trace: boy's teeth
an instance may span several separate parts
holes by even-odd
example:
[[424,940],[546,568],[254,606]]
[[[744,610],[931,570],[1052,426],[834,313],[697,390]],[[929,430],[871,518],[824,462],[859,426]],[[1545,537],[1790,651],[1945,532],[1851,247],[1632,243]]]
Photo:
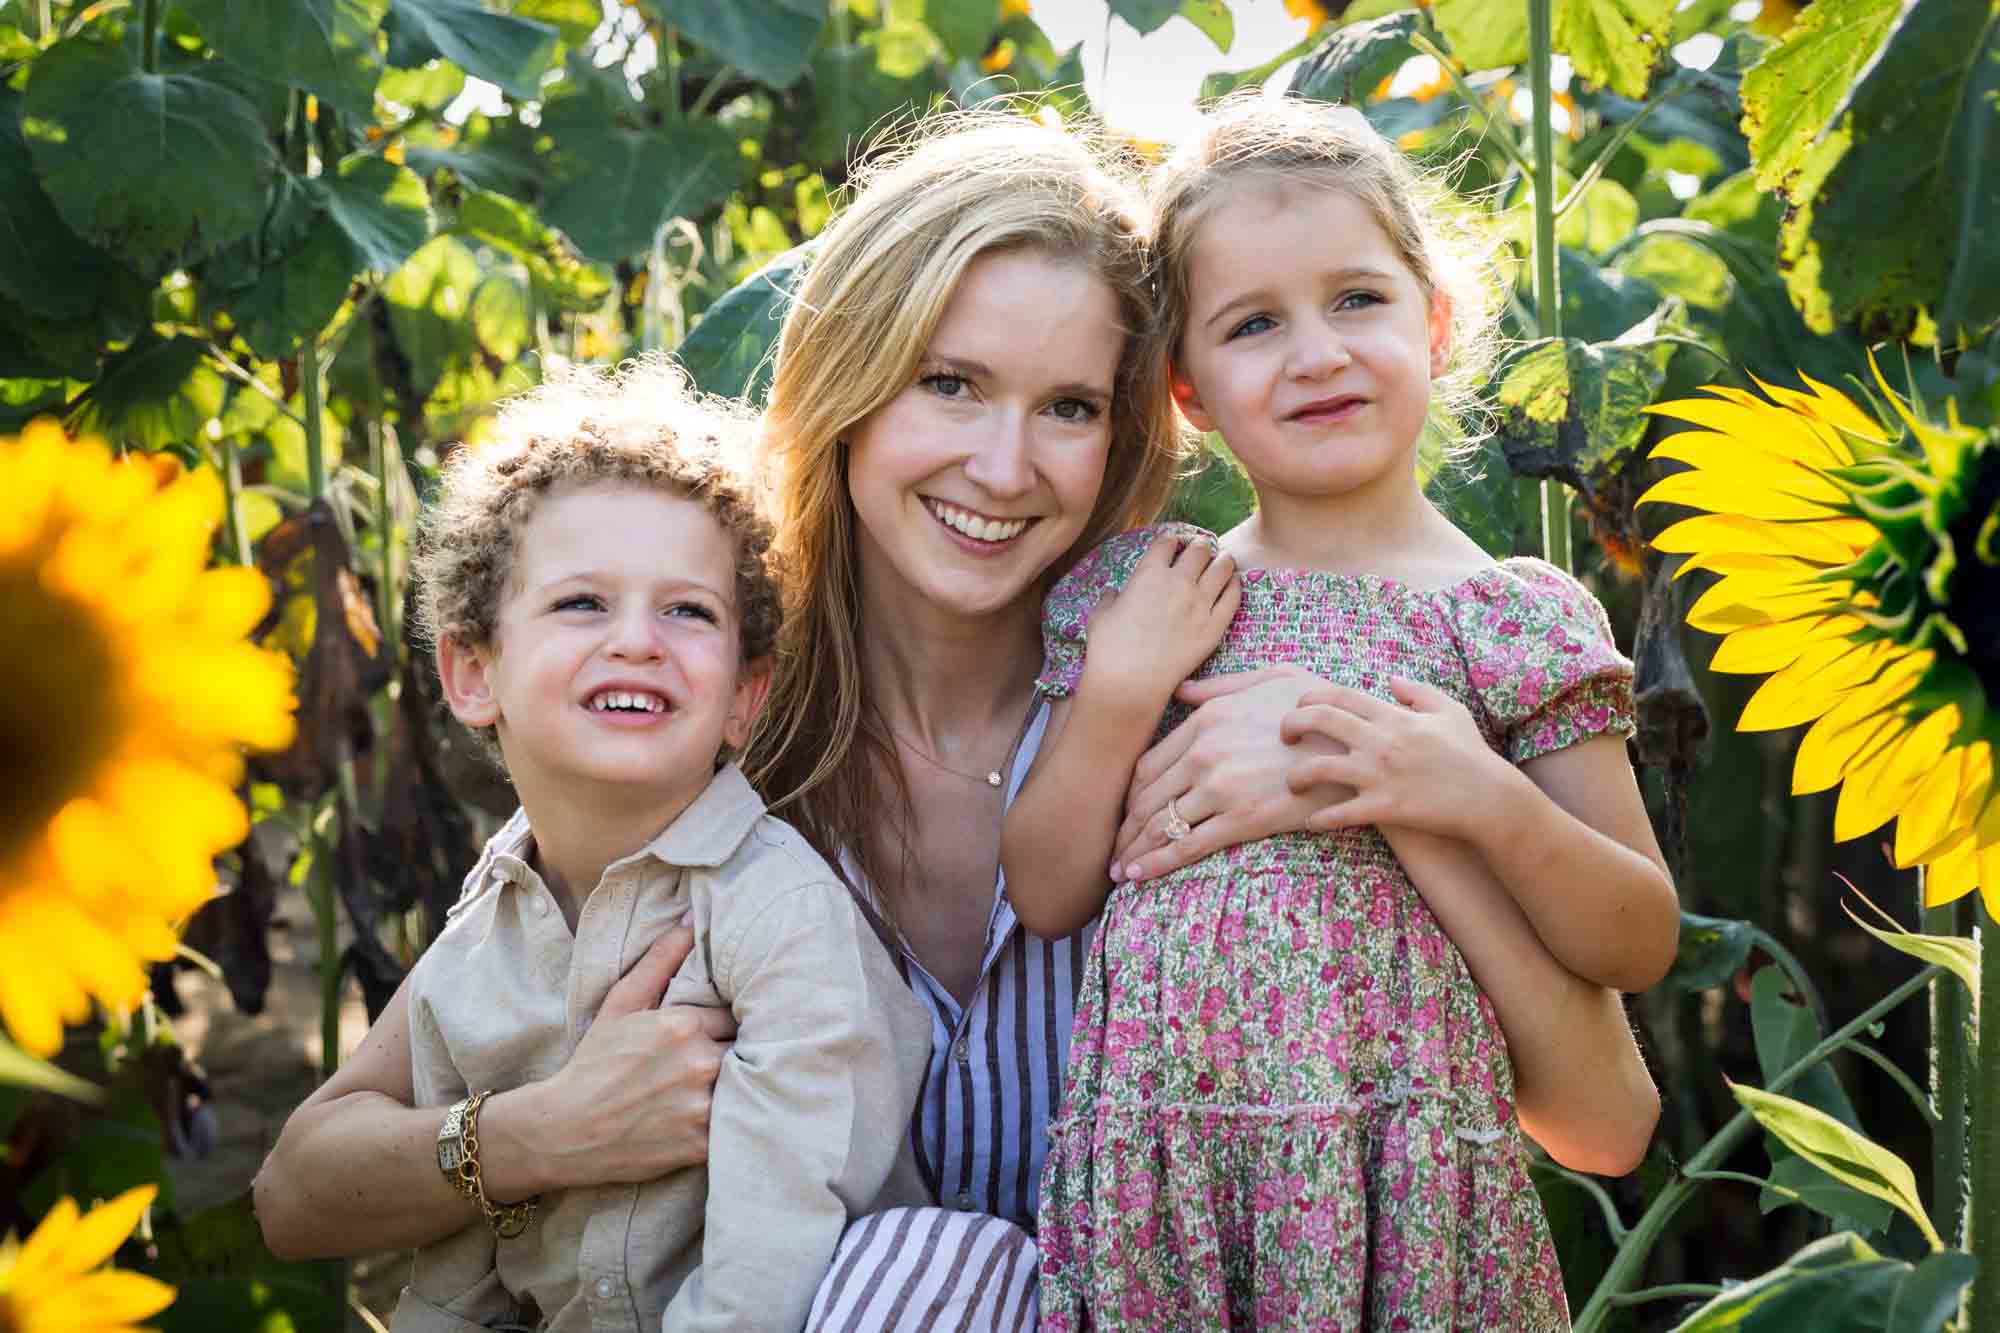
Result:
[[931,504],[932,512],[949,527],[977,540],[994,542],[1008,540],[1020,534],[1027,527],[1028,520],[1022,519],[1004,521],[988,519],[934,500]]
[[664,701],[656,696],[618,691],[611,691],[599,695],[590,704],[594,710],[605,711],[617,709],[659,712],[664,710]]

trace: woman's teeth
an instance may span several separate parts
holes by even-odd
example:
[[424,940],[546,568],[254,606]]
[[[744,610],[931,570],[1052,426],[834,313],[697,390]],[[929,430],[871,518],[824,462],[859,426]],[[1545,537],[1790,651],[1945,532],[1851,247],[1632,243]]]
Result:
[[627,692],[611,691],[596,696],[588,703],[593,711],[625,711],[664,712],[665,702],[660,696]]
[[931,511],[941,522],[964,535],[980,541],[997,542],[1009,540],[1019,535],[1028,525],[1029,519],[999,520],[989,519],[945,503],[932,500],[926,502]]

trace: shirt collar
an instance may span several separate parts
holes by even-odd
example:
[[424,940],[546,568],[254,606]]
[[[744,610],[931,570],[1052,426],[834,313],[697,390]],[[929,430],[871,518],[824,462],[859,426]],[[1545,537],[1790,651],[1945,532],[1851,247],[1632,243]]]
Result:
[[[648,855],[670,866],[711,868],[722,865],[736,852],[767,808],[736,764],[732,763],[717,772],[698,797],[670,825],[646,845],[619,863]],[[532,828],[519,813],[496,835],[490,849],[490,876],[504,884],[520,884],[534,873],[526,861],[532,842]]]

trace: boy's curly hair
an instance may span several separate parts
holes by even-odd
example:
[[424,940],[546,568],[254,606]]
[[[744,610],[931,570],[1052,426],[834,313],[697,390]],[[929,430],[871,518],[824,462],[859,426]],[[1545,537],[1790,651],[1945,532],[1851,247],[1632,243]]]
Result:
[[756,418],[743,404],[699,394],[681,369],[660,356],[627,362],[607,374],[585,366],[554,369],[541,385],[502,404],[489,439],[456,449],[444,464],[438,493],[419,523],[413,559],[419,632],[433,644],[445,636],[467,646],[492,647],[501,605],[509,590],[520,535],[543,498],[560,489],[608,481],[630,482],[696,501],[710,513],[732,540],[736,550],[735,587],[743,661],[767,656],[773,648],[781,616],[771,552],[772,526],[762,511],[752,479],[751,454]]

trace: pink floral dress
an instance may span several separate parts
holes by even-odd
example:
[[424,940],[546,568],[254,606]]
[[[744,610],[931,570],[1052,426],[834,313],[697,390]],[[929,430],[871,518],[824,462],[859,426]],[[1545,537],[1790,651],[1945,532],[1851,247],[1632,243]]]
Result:
[[[1170,876],[1112,892],[1085,967],[1061,1110],[1052,1127],[1039,1211],[1043,1329],[1241,1329],[1526,1331],[1568,1327],[1560,1273],[1514,1117],[1512,1069],[1492,1007],[1376,830],[1277,836],[1223,851]],[[1604,732],[1632,733],[1631,664],[1614,649],[1602,607],[1573,579],[1537,559],[1509,559],[1442,590],[1420,591],[1383,578],[1288,570],[1244,570],[1241,608],[1200,677],[1286,663],[1387,698],[1390,675],[1426,680],[1467,704],[1494,749],[1519,763]],[[1105,589],[1121,586],[1159,528],[1109,540],[1058,582],[1046,601],[1044,694],[1065,697],[1080,679],[1088,614]]]

